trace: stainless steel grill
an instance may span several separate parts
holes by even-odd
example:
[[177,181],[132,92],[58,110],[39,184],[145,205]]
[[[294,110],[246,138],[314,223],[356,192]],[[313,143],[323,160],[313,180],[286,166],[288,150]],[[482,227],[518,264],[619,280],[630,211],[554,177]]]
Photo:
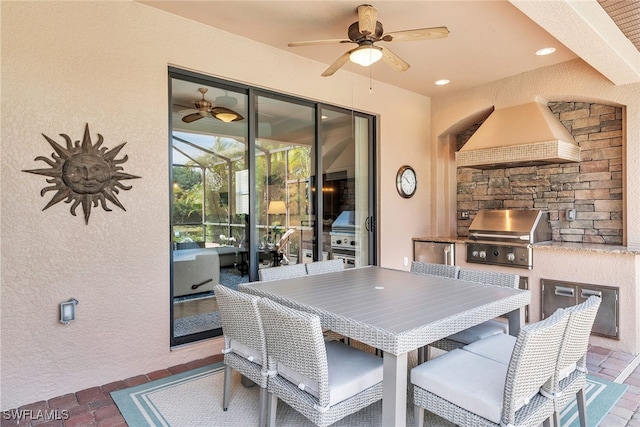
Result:
[[355,229],[355,211],[343,211],[332,224],[330,235],[332,254],[332,259],[342,259],[345,263],[346,268],[355,266],[355,254],[358,244]]
[[551,230],[548,212],[543,212],[539,210],[522,210],[509,209],[505,210],[480,210],[471,224],[469,230],[469,239],[466,243],[467,255],[466,262],[531,269],[533,265],[533,253],[531,244],[551,240]]

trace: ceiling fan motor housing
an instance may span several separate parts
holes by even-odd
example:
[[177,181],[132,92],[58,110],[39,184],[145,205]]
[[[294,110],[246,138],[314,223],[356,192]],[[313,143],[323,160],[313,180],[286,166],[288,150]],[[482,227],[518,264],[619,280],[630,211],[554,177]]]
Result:
[[380,39],[383,34],[383,27],[380,21],[376,21],[376,29],[374,34],[370,35],[363,35],[359,30],[359,22],[355,22],[349,26],[348,32],[348,36],[350,40],[357,43],[362,41],[369,40],[374,41]]

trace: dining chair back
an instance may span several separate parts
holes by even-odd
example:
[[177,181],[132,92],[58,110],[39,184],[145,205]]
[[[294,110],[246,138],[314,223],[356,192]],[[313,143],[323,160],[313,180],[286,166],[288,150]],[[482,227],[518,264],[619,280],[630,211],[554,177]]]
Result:
[[293,229],[288,229],[276,244],[275,249],[284,262],[283,265],[288,265],[290,262],[289,258],[286,255],[287,246],[292,234],[297,230]]
[[258,422],[260,427],[264,426],[266,421],[268,376],[267,371],[267,348],[263,325],[258,306],[259,297],[239,292],[221,285],[215,285],[214,290],[221,317],[224,340],[224,366],[223,411],[227,410],[229,403],[232,369],[248,378],[260,387],[260,413]]
[[554,377],[541,389],[556,400],[555,424],[560,427],[560,411],[576,397],[579,417],[581,427],[587,427],[587,420],[585,396],[586,376],[587,372],[586,361],[589,338],[601,301],[601,297],[591,296],[584,302],[566,309],[569,315],[566,331],[561,345]]
[[484,271],[469,269],[461,269],[459,275],[459,279],[487,284],[491,285],[508,287],[517,289],[519,286],[520,279],[519,275],[515,274],[491,271]]
[[[457,348],[461,348],[471,343],[488,337],[497,334],[508,334],[508,322],[496,319],[492,319],[432,343],[430,346],[446,351],[450,351]],[[501,286],[513,288],[518,288],[520,279],[519,275],[499,272],[472,270],[474,269],[461,269],[459,273],[459,279],[497,286]]]
[[335,272],[344,270],[344,261],[340,259],[334,259],[332,260],[322,261],[318,261],[310,263],[304,264],[306,267],[307,274],[311,275],[314,274],[320,274],[324,273]]
[[282,265],[277,267],[273,267],[261,269],[258,270],[259,279],[262,281],[276,280],[281,279],[293,278],[308,275],[304,264],[294,264],[292,265]]
[[266,335],[269,372],[268,390],[272,394],[269,403],[269,426],[275,426],[277,402],[279,398],[318,426],[327,426],[382,399],[382,359],[336,341],[324,342],[320,320],[317,315],[296,310],[263,298],[258,304]]
[[458,425],[505,426],[534,426],[544,422],[547,426],[554,413],[554,401],[540,393],[540,389],[554,374],[557,359],[569,316],[560,308],[548,319],[522,327],[516,341],[508,365],[461,349],[456,349],[433,360],[419,365],[411,371],[411,382],[413,386],[416,426],[423,426],[425,409]]
[[410,271],[416,273],[433,275],[446,277],[451,278],[458,278],[460,267],[452,265],[429,263],[416,261],[412,261]]

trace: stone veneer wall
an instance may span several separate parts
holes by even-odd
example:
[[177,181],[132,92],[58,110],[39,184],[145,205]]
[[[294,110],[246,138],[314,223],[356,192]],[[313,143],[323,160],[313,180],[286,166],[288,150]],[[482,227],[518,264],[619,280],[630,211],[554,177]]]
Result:
[[[622,165],[622,108],[607,105],[573,102],[549,102],[548,106],[570,132],[581,148],[581,161],[577,163],[563,163],[538,166],[503,168],[484,170],[469,168],[457,168],[457,231],[459,236],[467,237],[470,224],[479,209],[539,209],[549,212],[554,241],[617,244],[623,243]],[[457,150],[461,148],[482,123],[478,123],[457,136]],[[568,209],[576,209],[576,220],[568,221],[565,214]],[[469,219],[463,218],[463,212],[469,212]]]

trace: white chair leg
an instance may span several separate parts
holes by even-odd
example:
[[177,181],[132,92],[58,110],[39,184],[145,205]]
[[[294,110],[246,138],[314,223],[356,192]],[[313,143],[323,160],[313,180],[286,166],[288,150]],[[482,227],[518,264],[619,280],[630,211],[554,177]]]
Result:
[[269,405],[268,409],[269,417],[269,427],[276,427],[276,413],[278,397],[274,394],[270,393],[271,397],[269,400]]
[[552,416],[550,418],[551,423],[552,427],[560,427],[560,411],[558,410],[556,410]]
[[268,406],[267,408],[268,402],[268,393],[267,388],[262,388],[261,386],[260,391],[260,404],[259,427],[264,427],[267,420],[266,415],[267,417]]
[[228,407],[229,399],[230,388],[232,372],[231,371],[231,367],[227,365],[225,365],[224,377],[223,396],[223,411],[227,411]]
[[424,410],[421,406],[417,405],[414,405],[414,411],[415,427],[424,427]]
[[585,398],[585,394],[584,389],[578,391],[576,398],[577,400],[578,411],[580,423],[581,427],[587,427],[587,418]]

